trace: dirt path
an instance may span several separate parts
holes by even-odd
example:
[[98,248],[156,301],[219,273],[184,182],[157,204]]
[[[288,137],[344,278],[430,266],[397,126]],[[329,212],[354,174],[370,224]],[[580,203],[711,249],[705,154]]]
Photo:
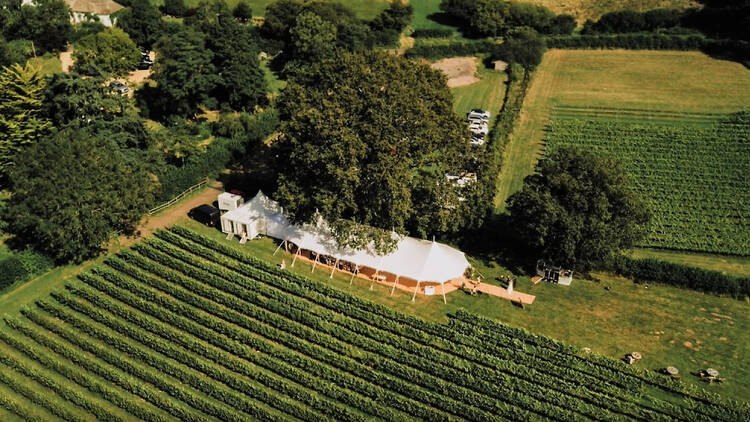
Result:
[[431,64],[432,68],[442,71],[448,79],[447,84],[448,88],[467,86],[480,81],[476,76],[477,66],[477,59],[473,57],[456,57],[452,58],[447,58]]
[[504,152],[495,203],[501,209],[505,209],[505,202],[509,196],[521,189],[525,177],[533,173],[536,165],[543,151],[544,128],[549,120],[551,111],[550,97],[556,92],[559,81],[557,77],[563,51],[559,50],[551,50],[545,54],[541,64],[534,73],[517,122]]
[[69,73],[69,72],[73,65],[73,60],[72,56],[73,50],[72,44],[68,50],[59,53],[59,59],[61,63],[61,69],[63,73]]
[[141,233],[139,237],[127,237],[123,236],[119,238],[119,244],[123,246],[129,246],[145,237],[149,236],[158,229],[166,227],[173,224],[182,218],[186,216],[188,211],[193,208],[203,204],[210,204],[217,200],[218,194],[224,191],[222,183],[217,181],[199,193],[156,215],[148,217],[142,221],[137,230]]

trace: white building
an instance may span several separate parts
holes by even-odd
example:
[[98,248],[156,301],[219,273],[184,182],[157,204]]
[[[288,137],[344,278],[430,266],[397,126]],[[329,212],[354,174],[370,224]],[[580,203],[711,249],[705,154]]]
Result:
[[[123,8],[123,6],[111,0],[65,0],[66,4],[71,8],[71,22],[75,24],[87,21],[87,15],[93,15],[97,16],[102,24],[107,27],[112,27],[114,23],[114,19],[111,15]],[[22,5],[35,6],[34,0],[22,0]]]

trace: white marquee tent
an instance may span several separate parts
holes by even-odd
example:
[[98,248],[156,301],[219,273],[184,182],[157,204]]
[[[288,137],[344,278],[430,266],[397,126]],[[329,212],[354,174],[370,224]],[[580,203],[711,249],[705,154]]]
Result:
[[326,221],[320,217],[317,224],[293,225],[283,212],[282,207],[259,191],[255,197],[237,209],[231,210],[222,215],[221,221],[222,232],[240,235],[250,240],[261,234],[294,244],[298,247],[298,253],[302,249],[329,256],[337,260],[349,262],[359,267],[368,267],[380,272],[395,274],[394,289],[399,277],[406,277],[417,281],[417,290],[421,282],[437,283],[441,284],[462,277],[469,264],[463,252],[437,242],[399,236],[397,246],[394,252],[381,256],[369,250],[346,250],[337,246]]

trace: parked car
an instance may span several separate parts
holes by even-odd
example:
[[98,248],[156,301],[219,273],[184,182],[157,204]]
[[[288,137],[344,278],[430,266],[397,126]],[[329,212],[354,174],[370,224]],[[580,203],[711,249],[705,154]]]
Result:
[[145,70],[149,69],[154,65],[153,61],[146,56],[147,57],[142,58],[142,59],[138,65],[138,69],[141,70]]
[[129,90],[129,89],[123,82],[119,81],[113,81],[109,84],[109,88],[111,92],[112,91],[116,92],[121,95],[122,95],[126,94]]
[[197,207],[192,209],[188,212],[188,216],[193,219],[205,225],[210,227],[214,227],[219,224],[220,216],[220,210],[212,206],[206,205],[201,205]]

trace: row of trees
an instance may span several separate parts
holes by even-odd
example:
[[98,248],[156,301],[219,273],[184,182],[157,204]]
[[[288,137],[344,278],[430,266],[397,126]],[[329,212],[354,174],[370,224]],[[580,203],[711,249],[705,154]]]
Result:
[[545,34],[570,34],[577,27],[573,16],[564,14],[556,15],[544,6],[526,2],[509,2],[505,0],[443,0],[440,5],[440,9],[457,20],[469,34],[476,36],[504,36],[511,28],[528,27]]

